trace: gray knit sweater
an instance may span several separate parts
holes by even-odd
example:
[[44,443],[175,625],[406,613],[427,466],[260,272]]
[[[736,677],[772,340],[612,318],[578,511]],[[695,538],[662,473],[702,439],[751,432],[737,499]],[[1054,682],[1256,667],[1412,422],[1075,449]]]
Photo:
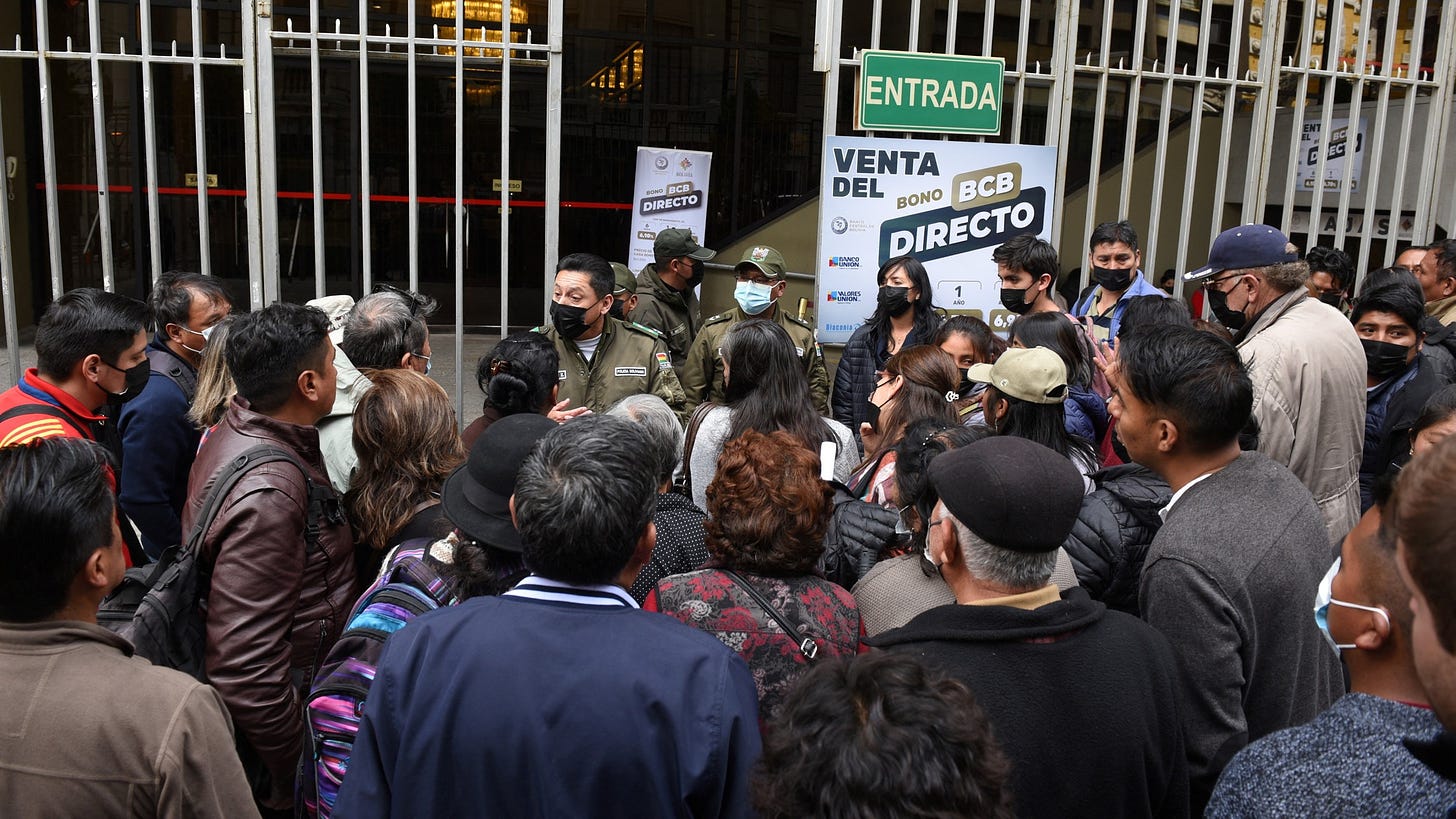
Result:
[[1418,762],[1400,742],[1405,736],[1428,738],[1442,728],[1430,710],[1365,694],[1348,694],[1306,725],[1274,733],[1244,749],[1233,759],[1220,778],[1205,816],[1220,819],[1239,817],[1439,817],[1456,803],[1456,783],[1447,781]]
[[1185,733],[1194,813],[1205,805],[1218,776],[1229,760],[1247,744],[1272,732],[1309,722],[1344,692],[1339,662],[1315,625],[1312,609],[1319,582],[1333,560],[1324,521],[1308,490],[1287,468],[1256,452],[1246,452],[1226,467],[1193,486],[1176,502],[1149,548],[1140,584],[1140,604],[1144,619],[1168,637],[1178,658],[1183,680]]

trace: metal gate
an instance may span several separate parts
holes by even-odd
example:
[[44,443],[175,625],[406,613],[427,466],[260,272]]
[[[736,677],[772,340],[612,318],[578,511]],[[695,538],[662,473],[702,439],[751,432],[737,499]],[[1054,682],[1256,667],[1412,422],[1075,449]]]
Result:
[[1214,235],[1233,224],[1262,221],[1279,226],[1301,246],[1332,245],[1349,249],[1359,271],[1393,262],[1398,242],[1421,242],[1456,231],[1456,160],[1448,159],[1456,78],[1456,3],[1422,0],[1376,4],[1337,0],[1136,0],[1061,0],[938,0],[821,0],[814,67],[826,74],[824,134],[848,133],[860,49],[888,49],[1005,57],[1007,129],[992,141],[1059,145],[1056,217],[1051,232],[1065,268],[1075,265],[1095,223],[1127,217],[1145,231],[1143,270],[1187,270],[1201,263]]
[[[524,0],[301,0],[296,7],[264,0],[148,0],[120,3],[91,0],[35,0],[33,14],[12,43],[0,43],[0,61],[18,61],[38,89],[38,111],[25,111],[25,99],[0,98],[0,123],[31,114],[43,142],[43,179],[29,183],[23,164],[0,179],[0,268],[12,384],[19,378],[16,275],[11,232],[14,202],[43,201],[45,249],[49,254],[50,297],[84,284],[125,291],[171,267],[164,253],[175,244],[198,271],[244,279],[253,308],[281,299],[301,300],[336,292],[365,293],[381,277],[376,258],[399,258],[391,273],[420,289],[422,234],[432,237],[427,271],[452,274],[456,364],[461,362],[467,279],[477,287],[497,272],[496,331],[509,333],[512,206],[540,210],[544,271],[554,271],[559,235],[562,0],[529,3]],[[512,90],[521,88],[546,137],[527,148],[543,184],[540,199],[514,198],[512,147]],[[483,222],[498,220],[498,270],[486,260],[467,261],[471,215]],[[434,179],[421,191],[420,157],[453,150],[453,180]],[[88,138],[92,165],[57,168],[57,141]],[[175,120],[189,96],[194,127],[191,146],[157,125]],[[132,227],[129,259],[115,258],[117,210]],[[529,322],[539,318],[541,302],[532,298],[521,313]],[[463,366],[455,367],[457,409],[463,401]],[[235,239],[220,251],[216,230],[230,230]],[[386,145],[396,129],[405,133],[405,145]],[[475,127],[487,118],[498,118],[498,131]],[[312,287],[294,272],[311,268]],[[76,103],[84,86],[90,113]],[[190,199],[196,219],[178,207]],[[371,135],[371,121],[391,126]],[[422,121],[442,126],[420,133]],[[89,130],[69,127],[89,118]],[[7,155],[0,128],[0,157]]]

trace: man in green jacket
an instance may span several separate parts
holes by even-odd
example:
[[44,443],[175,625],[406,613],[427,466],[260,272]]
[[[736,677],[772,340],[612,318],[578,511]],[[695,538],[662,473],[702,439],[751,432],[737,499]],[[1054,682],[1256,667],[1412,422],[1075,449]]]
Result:
[[558,400],[570,400],[570,408],[585,407],[600,413],[625,396],[642,393],[658,394],[681,418],[686,416],[684,395],[663,341],[646,329],[610,317],[615,279],[612,267],[604,258],[581,252],[560,259],[553,289],[550,324],[536,329],[553,341],[560,359]]
[[654,241],[655,263],[645,266],[638,277],[637,297],[638,303],[629,316],[631,320],[660,332],[665,336],[672,365],[680,374],[700,325],[700,307],[695,289],[702,281],[704,273],[703,263],[714,258],[716,251],[701,247],[686,228],[670,228],[658,232]]
[[816,340],[814,327],[777,306],[787,286],[784,259],[773,247],[759,245],[749,248],[736,266],[735,308],[706,319],[692,346],[680,375],[689,413],[704,400],[721,403],[725,400],[722,349],[724,337],[736,323],[752,319],[774,320],[787,331],[803,364],[814,402],[823,414],[828,415],[829,381],[821,350]]

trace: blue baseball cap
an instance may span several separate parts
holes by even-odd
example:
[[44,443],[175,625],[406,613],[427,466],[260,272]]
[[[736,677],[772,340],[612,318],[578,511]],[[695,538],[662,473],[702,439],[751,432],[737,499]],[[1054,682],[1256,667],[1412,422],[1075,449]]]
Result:
[[1204,266],[1184,274],[1185,281],[1194,281],[1228,270],[1240,270],[1296,261],[1299,254],[1287,251],[1289,240],[1281,231],[1268,225],[1248,224],[1225,230],[1215,239],[1210,250],[1208,263]]

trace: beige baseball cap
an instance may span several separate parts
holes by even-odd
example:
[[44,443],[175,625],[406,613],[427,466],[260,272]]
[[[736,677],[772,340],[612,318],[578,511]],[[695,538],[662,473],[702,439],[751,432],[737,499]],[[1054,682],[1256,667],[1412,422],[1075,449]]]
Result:
[[994,364],[974,364],[967,371],[967,380],[992,386],[1000,393],[1037,404],[1054,404],[1063,402],[1067,394],[1067,368],[1059,354],[1045,347],[1007,349]]

